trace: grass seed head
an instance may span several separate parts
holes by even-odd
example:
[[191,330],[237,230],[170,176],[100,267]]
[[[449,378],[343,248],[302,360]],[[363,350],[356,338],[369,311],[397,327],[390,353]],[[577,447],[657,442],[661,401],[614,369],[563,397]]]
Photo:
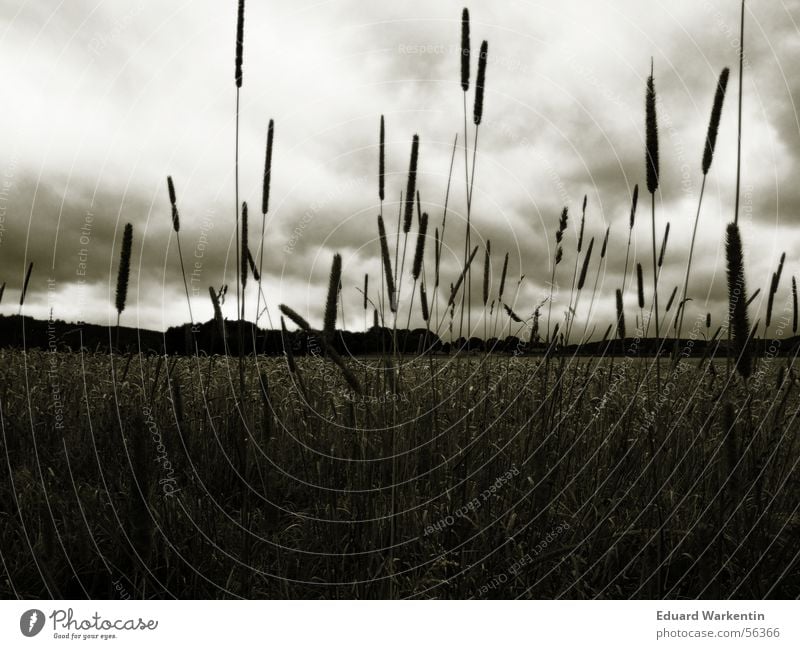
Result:
[[[124,228],[118,273],[115,304],[118,314],[121,314],[126,305],[132,248],[133,230],[132,226],[129,222]],[[27,286],[27,277],[26,279],[26,288]]]
[[464,8],[462,12],[461,37],[460,62],[461,64],[461,86],[463,91],[467,92],[469,88],[470,66],[470,22],[468,9]]
[[711,114],[705,146],[702,164],[702,171],[705,176],[708,172],[713,160],[713,156],[716,143],[723,104],[730,71],[726,66],[721,73],[718,82]]
[[484,40],[481,45],[480,49],[476,82],[475,99],[473,115],[473,121],[475,125],[479,125],[482,119],[484,99],[484,91],[486,66],[488,55],[488,43]]
[[646,164],[647,186],[649,193],[654,194],[658,188],[659,182],[659,147],[656,108],[656,94],[651,61],[651,73],[647,80],[646,99],[645,105],[646,111]]

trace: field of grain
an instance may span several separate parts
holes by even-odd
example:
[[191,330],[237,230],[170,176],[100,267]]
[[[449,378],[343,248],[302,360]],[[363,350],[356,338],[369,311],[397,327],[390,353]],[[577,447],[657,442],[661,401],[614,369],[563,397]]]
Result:
[[[724,382],[724,366],[688,360],[663,377],[663,390],[653,390],[653,359],[487,357],[420,359],[403,364],[394,380],[378,360],[348,363],[366,389],[357,396],[323,358],[301,358],[294,373],[282,358],[250,358],[241,414],[236,412],[237,363],[223,357],[175,358],[2,351],[2,452],[11,480],[2,482],[3,597],[438,597],[623,598],[686,597],[793,597],[798,591],[798,492],[797,380],[781,359],[757,364],[750,397]],[[737,405],[729,412],[720,405],[725,390]]]
[[[795,598],[800,592],[800,475],[797,284],[784,252],[757,303],[759,278],[747,277],[748,241],[739,226],[745,11],[741,3],[735,208],[719,237],[726,264],[723,313],[702,282],[718,271],[707,258],[701,273],[692,264],[731,68],[705,78],[710,117],[704,141],[696,141],[696,164],[680,171],[703,179],[691,215],[672,215],[663,195],[654,59],[643,86],[642,202],[638,183],[625,181],[623,225],[613,233],[605,212],[597,219],[587,194],[550,213],[539,240],[547,262],[525,281],[531,259],[521,257],[509,271],[509,252],[482,235],[495,206],[472,210],[489,54],[486,39],[475,47],[468,8],[461,12],[458,93],[464,112],[456,116],[448,169],[426,170],[446,189],[430,203],[422,202],[417,179],[427,143],[417,133],[386,139],[387,119],[374,115],[375,184],[365,201],[371,211],[343,252],[362,259],[355,285],[341,254],[333,249],[326,298],[301,314],[301,290],[264,269],[279,246],[268,220],[276,122],[268,121],[260,206],[250,211],[239,181],[244,41],[244,0],[239,0],[235,52],[235,134],[230,219],[230,267],[197,290],[186,245],[193,217],[181,219],[181,179],[167,178],[162,217],[172,222],[163,252],[187,301],[169,305],[171,330],[140,335],[128,306],[129,283],[141,265],[142,223],[125,223],[115,257],[114,322],[84,339],[81,327],[24,317],[29,284],[43,281],[26,256],[16,316],[0,321],[0,455],[5,465],[0,486],[0,596],[27,598]],[[407,170],[387,169],[386,147],[411,142]],[[693,234],[687,247],[668,247],[671,223]],[[359,291],[358,312],[346,318],[343,291]],[[665,285],[665,258],[680,269]],[[199,300],[213,309],[211,320],[197,316]],[[621,273],[609,269],[609,259],[624,260]],[[643,224],[648,234],[642,246],[635,243]]]

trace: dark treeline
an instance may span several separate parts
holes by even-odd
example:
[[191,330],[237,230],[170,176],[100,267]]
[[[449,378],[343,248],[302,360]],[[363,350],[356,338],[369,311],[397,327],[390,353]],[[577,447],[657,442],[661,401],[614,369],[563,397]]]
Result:
[[[0,347],[8,348],[71,351],[109,352],[112,348],[121,353],[136,352],[155,354],[185,355],[194,353],[238,355],[237,322],[225,320],[225,340],[217,323],[212,321],[195,325],[194,330],[188,325],[170,328],[165,332],[127,327],[117,327],[83,323],[70,323],[60,320],[40,320],[25,316],[0,316]],[[406,354],[432,353],[448,354],[467,349],[476,353],[488,352],[509,355],[541,355],[547,352],[547,345],[541,342],[533,343],[514,336],[484,340],[476,337],[445,342],[432,333],[421,329],[396,331],[397,349]],[[640,339],[629,337],[624,340],[599,341],[553,348],[561,354],[596,356],[655,356],[660,341],[655,338]],[[373,328],[366,332],[337,331],[334,346],[341,353],[355,356],[381,354],[392,348],[392,331],[387,328]],[[244,352],[251,355],[254,349],[260,354],[274,356],[284,354],[281,330],[257,329],[247,321],[245,327]],[[758,339],[750,341],[751,351],[756,356],[782,356],[797,354],[800,347],[800,336],[782,339]],[[677,347],[679,353],[689,358],[726,354],[725,340],[688,339],[684,338]],[[323,355],[318,332],[291,331],[286,334],[294,355]],[[660,343],[661,355],[668,355],[676,351],[675,340],[669,337]]]

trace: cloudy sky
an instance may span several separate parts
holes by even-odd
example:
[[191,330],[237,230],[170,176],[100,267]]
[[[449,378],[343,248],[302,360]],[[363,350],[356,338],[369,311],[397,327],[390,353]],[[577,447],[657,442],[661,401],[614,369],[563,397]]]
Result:
[[[113,321],[117,260],[124,223],[134,225],[132,279],[123,324],[160,329],[188,320],[165,179],[174,176],[181,216],[181,245],[195,294],[191,302],[197,319],[211,317],[208,287],[234,282],[234,81],[235,1],[78,0],[45,2],[0,1],[0,75],[4,88],[0,126],[0,276],[7,286],[0,313],[16,313],[26,263],[35,262],[25,313],[104,323]],[[554,234],[562,205],[571,211],[554,312],[564,312],[575,266],[575,240],[583,197],[587,194],[586,239],[597,238],[588,282],[577,311],[581,328],[597,281],[592,321],[600,336],[613,319],[615,289],[622,286],[631,193],[636,182],[644,186],[644,90],[652,56],[658,93],[662,180],[655,203],[659,239],[668,220],[671,228],[661,286],[662,302],[682,280],[700,188],[703,144],[718,75],[725,65],[733,68],[715,159],[708,177],[689,292],[688,321],[711,310],[715,329],[725,312],[724,227],[734,214],[738,9],[736,0],[561,0],[557,2],[503,1],[471,6],[473,46],[489,41],[484,119],[479,132],[472,206],[473,242],[481,247],[476,276],[482,275],[483,243],[491,239],[493,291],[496,295],[504,253],[510,255],[507,300],[525,318],[548,291]],[[397,201],[405,185],[412,134],[421,136],[418,186],[432,229],[441,225],[453,139],[464,142],[458,51],[462,2],[358,2],[351,0],[272,2],[249,0],[246,10],[240,146],[240,200],[250,201],[251,249],[261,233],[261,179],[268,119],[276,123],[270,210],[266,217],[264,286],[273,318],[278,303],[285,301],[319,325],[332,253],[344,256],[344,323],[352,329],[364,326],[359,287],[369,272],[372,298],[378,286],[377,191],[378,124],[384,113],[387,127],[387,197],[383,209],[392,233],[396,227]],[[741,214],[749,288],[765,290],[782,251],[788,256],[773,321],[785,313],[791,274],[800,274],[800,129],[796,107],[800,98],[800,0],[750,0],[747,11]],[[442,283],[454,282],[462,262],[466,211],[464,149],[455,156],[442,262]],[[651,197],[644,190],[632,236],[631,259],[643,264],[648,304],[652,293]],[[625,299],[630,322],[636,313],[635,283],[628,281]],[[599,265],[598,248],[608,225],[611,229],[607,258]],[[402,301],[408,304],[411,286],[408,261]],[[255,291],[248,290],[248,318],[254,318]],[[473,298],[477,315],[482,282],[476,279]],[[226,315],[235,317],[234,300],[227,300]],[[469,123],[470,164],[475,132]],[[466,100],[472,112],[473,86]]]

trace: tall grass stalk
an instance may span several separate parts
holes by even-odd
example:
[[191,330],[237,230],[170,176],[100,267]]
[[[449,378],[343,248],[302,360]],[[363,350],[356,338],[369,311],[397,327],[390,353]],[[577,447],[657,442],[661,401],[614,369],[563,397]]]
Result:
[[574,262],[573,274],[569,298],[565,324],[566,337],[568,342],[571,331],[571,325],[576,313],[576,308],[573,304],[573,300],[577,278],[578,265],[580,260],[580,254],[582,250],[585,225],[585,218],[587,202],[587,197],[585,194],[582,205],[582,214],[576,244],[576,254]]
[[622,287],[623,293],[626,288],[628,266],[632,236],[632,232],[634,227],[638,202],[639,188],[638,183],[634,187],[631,203],[629,222],[629,228],[623,276],[623,285]]
[[[479,52],[478,67],[475,91],[475,100],[473,112],[473,123],[475,127],[472,163],[471,171],[465,166],[468,176],[468,181],[466,189],[467,195],[466,250],[472,246],[471,237],[471,209],[475,175],[479,131],[483,112],[485,77],[488,54],[488,43],[484,40],[481,45]],[[467,281],[465,285],[467,318],[467,351],[469,351],[469,342],[472,336],[471,321],[472,294],[471,267],[468,271]],[[465,148],[467,144],[466,120],[465,122]],[[462,320],[463,322],[464,301],[462,299]]]
[[[401,194],[400,207],[403,213],[402,231],[403,235],[403,244],[402,257],[398,260],[400,230],[398,229],[396,244],[395,272],[396,272],[395,282],[397,290],[397,301],[401,295],[407,248],[408,236],[412,225],[415,202],[416,182],[419,147],[419,138],[416,133],[412,139],[407,186],[404,202]],[[394,311],[393,329],[396,336],[397,320],[399,307]]]
[[[124,228],[118,272],[115,303],[117,312],[116,333],[116,340],[115,347],[119,348],[119,337],[120,317],[126,305],[129,280],[133,237],[133,229],[132,224],[127,223]],[[21,300],[19,305],[21,306],[27,286],[32,265],[32,262],[28,270]]]
[[[381,218],[383,215],[383,207],[385,195],[385,124],[384,115],[381,115],[379,133],[378,181],[379,211]],[[384,283],[380,282],[380,313],[382,322],[385,324],[385,302]]]
[[576,295],[572,315],[569,322],[569,326],[565,335],[566,344],[569,344],[571,334],[577,312],[580,296],[585,283],[594,245],[594,238],[592,238],[586,252],[576,286]]
[[746,290],[742,244],[739,228],[735,222],[727,225],[726,240],[726,249],[729,309],[729,319],[736,356],[736,367],[742,377],[747,380],[751,373],[751,366],[748,345],[748,340],[750,333],[746,302],[747,291]]
[[607,226],[602,245],[597,267],[594,284],[591,296],[590,303],[587,315],[587,319],[582,333],[581,342],[582,344],[586,339],[586,335],[589,323],[593,314],[593,308],[596,298],[599,280],[604,266],[610,234],[610,226]]
[[[653,306],[655,320],[656,336],[660,341],[660,319],[658,301],[658,267],[657,269],[655,194],[658,189],[660,169],[659,160],[659,146],[656,107],[656,95],[653,72],[653,63],[651,58],[651,70],[647,82],[645,107],[646,111],[646,165],[647,187],[651,197],[652,250],[653,260],[653,281],[654,285]],[[656,362],[657,374],[657,384],[659,388],[661,383],[660,376],[660,354],[657,354]],[[649,329],[649,320],[647,325]]]
[[172,177],[168,175],[167,180],[169,198],[171,205],[171,211],[173,227],[176,237],[183,282],[191,326],[194,327],[194,320],[192,310],[191,303],[185,271],[185,267],[182,252],[180,236],[180,219],[176,199],[176,194],[173,182]]
[[[497,304],[499,305],[502,301],[507,277],[509,257],[509,253],[506,252],[501,273],[499,289],[498,290]],[[497,338],[497,325],[499,318],[499,306],[495,318],[493,333],[493,337]]]
[[[744,54],[744,30],[745,8],[745,0],[741,0],[739,48],[739,68],[738,91],[737,130],[737,149],[736,180],[734,206],[734,217],[733,224],[738,227],[738,221],[740,206],[741,154],[742,130],[742,110],[743,88]],[[727,330],[726,363],[726,370],[730,374],[731,366],[731,340],[733,324],[729,319]]]
[[[491,244],[489,240],[487,240],[485,250],[483,280],[482,301],[483,309],[484,339],[485,343],[487,336],[487,315],[486,311],[490,292],[491,255]],[[484,350],[488,353],[488,347]]]
[[[412,271],[413,287],[408,312],[408,316],[406,329],[410,330],[410,324],[417,284],[423,271],[423,266],[425,246],[427,238],[428,214],[424,212],[420,215],[417,238],[412,266]],[[405,336],[407,340],[408,330]]]
[[[262,200],[261,211],[262,215],[260,239],[259,243],[258,286],[257,303],[255,324],[257,328],[261,312],[262,283],[263,273],[263,263],[266,217],[268,212],[271,180],[272,160],[274,133],[274,122],[271,118],[268,124],[265,160],[262,187]],[[267,315],[270,328],[272,328],[272,324],[265,296],[264,303],[264,309]]]
[[441,226],[441,230],[436,229],[435,251],[434,284],[434,288],[431,300],[432,306],[429,303],[434,320],[438,321],[439,317],[438,294],[440,284],[441,262],[442,251],[443,247],[446,228],[446,219],[449,200],[452,176],[457,148],[458,132],[454,137],[452,148],[445,194]]
[[[718,80],[704,150],[702,165],[703,176],[693,228],[687,263],[681,302],[685,303],[688,297],[688,285],[697,231],[708,173],[712,163],[729,75],[729,70],[726,66],[722,71]],[[682,308],[679,319],[675,347],[675,361],[679,360],[678,347],[681,336],[685,309]]]
[[547,336],[547,344],[550,345],[551,320],[553,296],[557,266],[559,265],[563,256],[563,249],[562,244],[563,236],[567,226],[568,220],[568,208],[564,207],[560,216],[558,228],[556,232],[556,245],[554,258],[552,266],[548,305]]
[[[235,159],[234,163],[235,207],[235,240],[236,267],[235,276],[239,275],[239,270],[241,266],[240,254],[239,211],[239,153],[240,111],[240,95],[243,79],[243,56],[244,14],[245,4],[244,0],[239,0],[238,4],[235,57],[235,79],[236,91],[235,114]],[[237,276],[236,286],[237,290],[236,312],[237,316],[238,349],[239,391],[242,400],[245,392],[243,317],[239,311],[243,312],[243,289]],[[240,413],[244,418],[244,412],[241,408]]]
[[[460,79],[463,96],[464,157],[465,183],[465,188],[467,204],[467,213],[463,255],[464,255],[464,266],[466,267],[467,256],[470,249],[470,215],[469,174],[467,110],[467,93],[469,89],[470,69],[470,21],[468,8],[462,9],[460,61]],[[466,287],[460,309],[459,340],[463,335],[464,311],[464,303],[466,298]]]
[[245,291],[247,283],[249,266],[247,259],[249,251],[248,230],[248,207],[247,202],[243,202],[241,214],[240,271],[240,280],[242,292],[241,301],[241,312],[240,316],[241,320],[245,320]]

